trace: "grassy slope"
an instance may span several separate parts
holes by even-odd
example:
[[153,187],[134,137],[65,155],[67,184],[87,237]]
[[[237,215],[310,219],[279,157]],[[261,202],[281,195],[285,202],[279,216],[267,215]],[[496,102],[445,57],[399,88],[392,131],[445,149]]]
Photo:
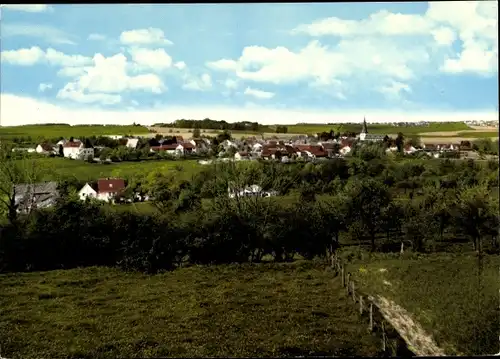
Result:
[[121,126],[109,125],[105,126],[79,125],[72,126],[58,125],[27,125],[25,126],[16,126],[0,127],[0,138],[26,137],[31,136],[33,140],[45,138],[55,138],[61,136],[67,138],[72,137],[86,137],[94,135],[118,135],[141,134],[148,134],[148,128],[141,126]]
[[171,161],[165,160],[137,162],[124,162],[113,164],[91,164],[84,161],[72,160],[64,158],[54,157],[56,158],[43,158],[36,160],[43,173],[42,180],[46,181],[59,179],[73,176],[82,180],[93,180],[104,177],[120,177],[127,178],[136,174],[146,174],[154,170],[159,169],[167,171],[174,169],[177,165],[184,168],[183,173],[187,176],[202,167],[194,160]]
[[373,356],[377,354],[378,340],[366,332],[366,324],[360,324],[356,308],[346,298],[337,278],[333,280],[333,273],[322,265],[302,261],[291,264],[273,264],[233,266],[191,267],[164,274],[149,276],[103,268],[92,268],[0,276],[0,344],[3,349],[2,354],[10,358],[59,357],[74,357],[97,358],[174,356],[183,357],[222,356],[264,356],[322,354],[347,356],[354,355]]
[[[498,301],[498,273],[500,262],[499,256],[490,256],[485,258],[483,276],[478,276],[477,258],[473,255],[461,254],[433,254],[417,259],[391,259],[380,254],[372,259],[356,260],[349,265],[349,269],[358,283],[370,293],[378,293],[391,299],[411,312],[420,323],[447,353],[454,356],[457,352],[470,355],[498,353],[498,336],[500,332]],[[479,290],[479,278],[482,282],[482,290]],[[387,272],[379,272],[384,267]],[[384,280],[392,284],[384,284]]]
[[[368,132],[375,134],[392,134],[402,132],[406,135],[416,134],[424,132],[460,131],[471,130],[471,128],[462,122],[458,122],[456,123],[430,123],[429,126],[417,126],[401,127],[389,125],[377,124],[368,124]],[[329,132],[330,130],[339,131],[350,131],[360,133],[363,124],[359,124],[332,125],[316,124],[306,124],[288,125],[288,133],[316,133],[324,131]]]

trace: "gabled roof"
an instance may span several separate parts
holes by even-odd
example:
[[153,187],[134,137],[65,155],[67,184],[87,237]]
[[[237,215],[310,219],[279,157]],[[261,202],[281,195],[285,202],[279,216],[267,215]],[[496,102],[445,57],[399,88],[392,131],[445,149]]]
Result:
[[62,145],[64,146],[62,147],[69,148],[79,148],[82,144],[82,142],[78,141],[68,141]]
[[170,144],[158,146],[151,146],[150,148],[153,150],[157,151],[174,150],[180,145],[176,143],[173,144]]
[[117,192],[125,189],[125,181],[122,179],[99,179],[97,182],[98,193],[102,193]]
[[20,184],[14,185],[15,192],[19,195],[28,193],[35,194],[45,194],[50,193],[57,194],[57,182],[42,182],[44,183],[26,184]]
[[178,144],[179,146],[179,144],[181,145],[186,149],[193,149],[196,147],[191,143],[187,142],[183,142]]
[[53,151],[55,147],[56,146],[50,143],[45,142],[40,144],[41,148],[45,151]]

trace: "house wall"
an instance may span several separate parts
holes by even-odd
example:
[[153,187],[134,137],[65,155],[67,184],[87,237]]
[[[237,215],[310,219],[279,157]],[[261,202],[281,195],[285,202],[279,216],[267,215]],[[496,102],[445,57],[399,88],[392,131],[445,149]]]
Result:
[[106,192],[102,193],[98,193],[97,195],[97,199],[105,201],[110,201],[116,194],[116,192]]
[[79,192],[78,194],[81,200],[85,200],[87,198],[95,198],[97,197],[97,193],[90,185],[86,184]]

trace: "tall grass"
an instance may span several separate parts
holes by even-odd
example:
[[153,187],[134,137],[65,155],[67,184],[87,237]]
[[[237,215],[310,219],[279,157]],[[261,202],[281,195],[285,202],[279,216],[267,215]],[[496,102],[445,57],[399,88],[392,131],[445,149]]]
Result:
[[0,344],[7,358],[59,358],[172,357],[225,357],[326,355],[331,356],[374,356],[378,355],[379,341],[366,331],[366,324],[361,323],[355,307],[349,301],[337,278],[321,264],[305,261],[290,264],[234,265],[187,268],[168,273],[151,276],[104,268],[92,268],[8,275],[0,275]]
[[498,272],[500,265],[500,258],[496,256],[484,256],[482,263],[482,269],[480,273],[478,258],[473,254],[449,254],[411,255],[402,259],[395,255],[386,255],[380,254],[354,258],[347,268],[354,274],[354,279],[370,292],[379,294],[391,299],[412,313],[424,328],[432,335],[439,345],[450,355],[482,355],[498,353],[498,337],[500,330],[498,300]]

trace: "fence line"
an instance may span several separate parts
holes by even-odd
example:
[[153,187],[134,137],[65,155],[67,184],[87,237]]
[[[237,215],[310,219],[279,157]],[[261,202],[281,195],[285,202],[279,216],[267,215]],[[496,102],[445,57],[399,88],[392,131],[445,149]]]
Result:
[[347,271],[346,267],[336,255],[332,255],[331,262],[331,266],[334,270],[336,276],[341,275],[342,286],[346,289],[347,296],[352,298],[355,303],[359,303],[359,312],[361,316],[367,314],[369,323],[367,328],[369,332],[377,332],[381,334],[381,346],[383,354],[387,356],[414,356],[419,355],[412,347],[405,338],[391,323],[384,315],[382,311],[376,302],[375,297],[362,293],[352,278],[351,273]]

